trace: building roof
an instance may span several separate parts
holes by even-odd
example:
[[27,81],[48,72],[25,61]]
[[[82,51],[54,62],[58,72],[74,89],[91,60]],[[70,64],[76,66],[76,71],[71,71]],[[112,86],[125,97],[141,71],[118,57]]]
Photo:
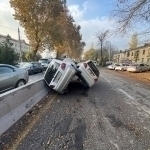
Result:
[[[20,41],[13,38],[8,34],[9,35],[4,35],[0,34],[0,37],[7,38],[11,38],[9,39],[17,42],[18,42]],[[24,44],[31,46],[29,44],[24,41],[26,40],[19,40],[23,43],[26,43]]]

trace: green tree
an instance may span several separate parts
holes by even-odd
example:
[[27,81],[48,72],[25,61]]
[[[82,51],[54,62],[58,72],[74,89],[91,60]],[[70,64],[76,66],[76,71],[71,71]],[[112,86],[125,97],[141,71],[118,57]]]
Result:
[[0,43],[0,63],[14,65],[19,59],[19,54],[15,53],[14,49],[11,48],[11,43],[9,41],[5,41],[2,43]]
[[98,56],[98,50],[97,50],[93,48],[92,48],[88,50],[83,53],[84,55],[83,59],[86,60],[97,60]]

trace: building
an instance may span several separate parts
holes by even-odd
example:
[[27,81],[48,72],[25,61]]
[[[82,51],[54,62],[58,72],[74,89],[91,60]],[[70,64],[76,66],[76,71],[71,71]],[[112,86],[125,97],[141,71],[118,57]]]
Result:
[[150,44],[146,43],[142,46],[138,47],[134,49],[129,49],[124,51],[120,51],[120,53],[116,54],[114,54],[113,59],[114,62],[117,63],[137,63],[135,62],[139,63],[137,62],[141,63],[144,62],[142,63],[150,64]]
[[[11,42],[11,47],[13,48],[16,53],[20,53],[20,44],[19,40],[18,40],[11,38],[11,36],[10,35],[4,36],[6,35],[1,35],[0,33],[0,43],[4,42],[5,41],[9,40],[10,44]],[[21,51],[24,52],[28,52],[26,51],[31,50],[31,46],[24,41],[26,40],[21,40]]]

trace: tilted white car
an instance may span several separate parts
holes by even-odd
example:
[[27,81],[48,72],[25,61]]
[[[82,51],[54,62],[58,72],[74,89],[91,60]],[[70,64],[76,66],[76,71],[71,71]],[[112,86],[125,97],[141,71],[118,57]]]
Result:
[[86,87],[88,88],[93,86],[96,80],[97,81],[99,77],[99,73],[100,74],[98,69],[97,68],[93,63],[92,61],[88,60],[88,61],[80,63],[77,64],[77,67],[78,69],[81,73],[77,75],[82,82],[84,83],[85,87]]
[[115,70],[118,71],[118,70],[121,71],[126,71],[129,65],[127,64],[122,64],[119,66],[115,67]]
[[68,92],[68,85],[69,83],[72,79],[76,73],[76,69],[75,68],[70,62],[54,59],[50,62],[50,63],[44,75],[44,79],[45,81],[48,85],[48,86],[59,93],[63,94]]

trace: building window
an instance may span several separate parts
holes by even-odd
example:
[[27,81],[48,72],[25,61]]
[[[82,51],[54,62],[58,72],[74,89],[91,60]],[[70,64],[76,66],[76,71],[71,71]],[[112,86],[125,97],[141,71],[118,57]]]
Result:
[[145,50],[143,50],[143,56],[145,54]]
[[127,57],[131,56],[130,55],[130,52],[127,52]]
[[142,58],[142,62],[144,62],[144,58]]
[[131,56],[133,56],[133,52],[132,51]]

